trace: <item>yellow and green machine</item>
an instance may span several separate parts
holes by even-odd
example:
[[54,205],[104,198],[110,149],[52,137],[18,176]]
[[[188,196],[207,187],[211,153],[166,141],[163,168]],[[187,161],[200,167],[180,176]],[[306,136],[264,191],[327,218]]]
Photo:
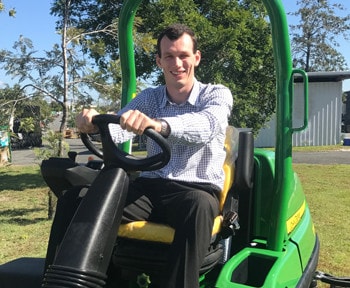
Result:
[[[227,198],[223,204],[223,217],[227,217],[227,211],[232,212],[225,227],[217,229],[220,236],[215,244],[215,249],[211,262],[202,270],[199,276],[200,287],[235,288],[258,287],[272,288],[301,287],[315,287],[316,282],[314,278],[319,254],[319,243],[300,181],[292,166],[292,133],[306,129],[308,118],[308,102],[307,75],[301,70],[293,69],[286,16],[281,0],[262,0],[268,12],[271,27],[276,79],[276,136],[275,151],[254,148],[253,137],[250,132],[241,132],[238,138],[237,158],[232,163],[234,174],[227,190]],[[117,219],[121,214],[123,198],[108,191],[125,185],[126,177],[114,163],[115,154],[125,158],[125,152],[121,153],[117,152],[118,148],[110,148],[111,142],[108,133],[108,123],[117,123],[119,120],[110,115],[93,119],[100,129],[104,153],[93,152],[104,158],[105,166],[95,180],[73,219],[53,265],[47,270],[43,280],[43,259],[25,258],[0,266],[0,286],[6,288],[25,288],[46,287],[106,287],[157,287],[157,274],[163,262],[161,255],[166,255],[167,244],[171,239],[171,229],[166,230],[150,223],[137,223],[131,229],[120,224]],[[133,30],[135,14],[142,0],[125,0],[119,20],[119,48],[123,80],[122,105],[128,103],[136,94],[136,79],[133,38]],[[292,127],[293,95],[294,74],[302,75],[304,82],[304,124],[300,127]],[[127,171],[137,168],[137,159],[133,160],[128,156],[128,162],[122,168]],[[147,169],[148,164],[155,165],[152,161],[166,162],[169,156],[162,155],[150,162],[142,162],[141,166]],[[163,240],[144,240],[147,233],[154,237],[163,236]],[[126,144],[122,149],[128,152],[130,147]],[[138,236],[129,236],[138,229]],[[95,189],[100,198],[93,197]],[[127,193],[123,187],[119,195]],[[163,140],[151,135],[157,142]],[[101,210],[95,210],[101,201]],[[153,166],[155,170],[161,164]],[[167,150],[166,143],[162,149]],[[144,257],[138,257],[147,252]]]

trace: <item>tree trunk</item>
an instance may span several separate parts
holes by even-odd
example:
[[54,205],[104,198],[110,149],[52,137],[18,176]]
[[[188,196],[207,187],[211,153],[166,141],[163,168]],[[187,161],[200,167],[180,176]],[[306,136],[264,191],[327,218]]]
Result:
[[48,193],[48,219],[51,220],[53,219],[55,214],[57,201],[57,198],[51,190],[49,190]]
[[10,159],[10,152],[9,147],[1,147],[0,150],[0,166],[4,166],[8,164]]

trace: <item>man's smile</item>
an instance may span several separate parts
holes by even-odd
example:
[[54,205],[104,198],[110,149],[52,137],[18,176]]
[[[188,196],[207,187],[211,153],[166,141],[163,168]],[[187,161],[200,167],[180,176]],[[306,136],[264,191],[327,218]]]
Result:
[[176,75],[180,75],[186,72],[187,71],[170,71],[171,74]]

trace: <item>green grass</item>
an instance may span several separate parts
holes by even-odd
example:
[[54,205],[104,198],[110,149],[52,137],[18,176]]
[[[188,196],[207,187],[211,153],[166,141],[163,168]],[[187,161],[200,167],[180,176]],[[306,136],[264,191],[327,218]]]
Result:
[[[0,169],[0,264],[22,256],[44,257],[51,224],[51,221],[47,220],[48,196],[48,189],[40,175],[39,166],[8,166]],[[350,224],[350,165],[317,165],[293,164],[294,168],[301,179],[317,232],[321,242],[320,258],[318,270],[338,276],[345,276],[350,275],[350,267],[349,263],[350,253],[350,234],[349,230]],[[320,285],[320,287],[330,287],[328,286]]]
[[51,223],[47,218],[48,212],[48,189],[43,180],[40,174],[38,165],[32,166],[10,166],[0,168],[0,264],[21,256],[44,256]]
[[316,231],[319,236],[321,244],[319,265],[318,270],[332,274],[336,276],[350,276],[350,230],[349,232],[350,222],[350,165],[318,165],[294,164],[294,169],[298,174],[303,186],[313,219]]

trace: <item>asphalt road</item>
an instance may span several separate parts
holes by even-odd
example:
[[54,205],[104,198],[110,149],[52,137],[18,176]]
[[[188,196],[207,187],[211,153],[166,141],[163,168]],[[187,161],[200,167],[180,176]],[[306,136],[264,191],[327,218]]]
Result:
[[348,149],[342,149],[338,151],[316,152],[294,152],[293,155],[293,163],[319,164],[350,164],[350,150]]
[[[348,149],[342,149],[338,151],[318,152],[293,152],[293,163],[321,164],[350,164],[350,149],[346,147]],[[24,149],[20,150],[16,150],[12,151],[12,165],[27,165],[35,163],[40,163],[40,160],[36,159],[33,149]],[[70,150],[78,152],[77,161],[79,163],[83,163],[87,162],[89,156],[93,156],[96,160],[97,157],[91,154],[83,144],[80,139],[64,139],[70,146]]]
[[[40,164],[41,160],[36,159],[35,152],[34,154],[34,149],[22,149],[18,150],[12,150],[11,155],[12,161],[10,162],[14,165],[21,165]],[[78,154],[76,160],[79,163],[86,163],[88,159],[89,156],[93,156],[95,160],[97,157],[92,155],[92,153],[87,150],[87,149],[81,141],[80,139],[65,139],[65,141],[69,144],[71,152],[72,151],[76,151]]]

